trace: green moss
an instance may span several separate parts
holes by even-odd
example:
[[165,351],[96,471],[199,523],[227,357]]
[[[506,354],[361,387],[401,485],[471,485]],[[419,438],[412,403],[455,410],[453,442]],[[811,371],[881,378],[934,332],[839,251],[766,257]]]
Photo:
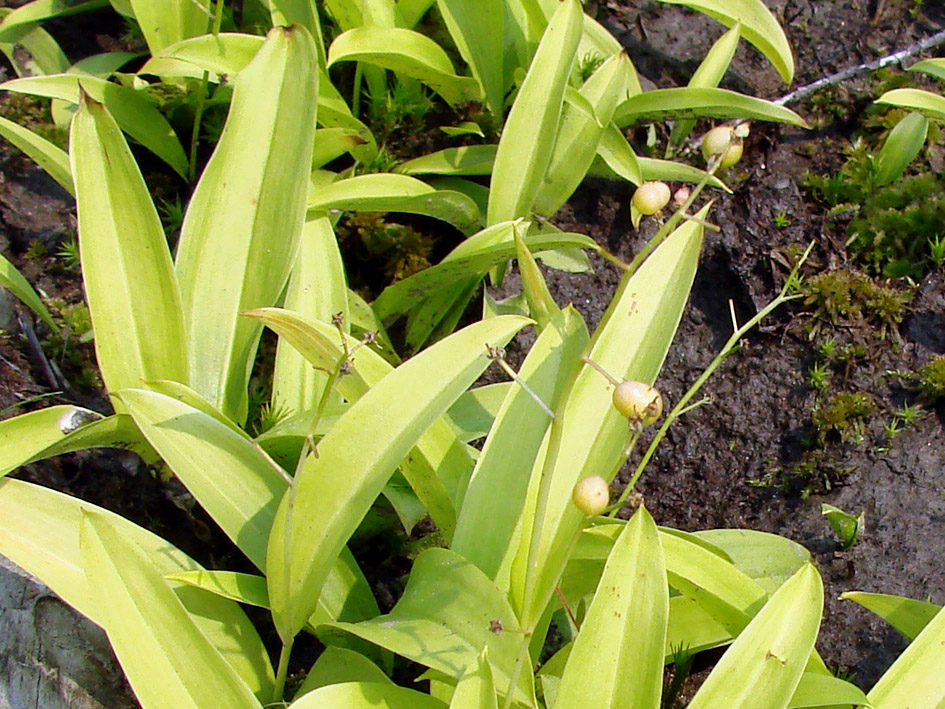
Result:
[[875,400],[870,394],[863,392],[842,392],[835,395],[830,401],[823,405],[816,406],[812,413],[812,421],[819,441],[821,445],[825,442],[828,435],[832,433],[839,435],[841,440],[850,441],[857,441],[862,438],[864,423],[868,416],[875,412],[877,407]]
[[945,398],[945,355],[940,355],[921,368],[918,373],[918,385],[920,390],[929,401],[936,402]]
[[844,269],[824,272],[806,280],[799,290],[805,298],[805,305],[814,305],[816,317],[824,317],[834,324],[849,322],[865,322],[879,327],[881,336],[885,336],[886,328],[898,325],[907,313],[908,306],[912,299],[912,293],[898,290],[888,284],[878,283],[864,273]]

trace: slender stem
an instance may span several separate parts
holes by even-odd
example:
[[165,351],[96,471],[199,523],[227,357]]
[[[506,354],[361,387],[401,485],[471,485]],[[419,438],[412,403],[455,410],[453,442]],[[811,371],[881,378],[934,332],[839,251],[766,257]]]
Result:
[[198,97],[191,137],[189,169],[188,177],[192,184],[196,178],[197,160],[197,155],[199,140],[200,127],[209,84],[209,73],[206,69],[202,74],[201,86]]
[[502,709],[510,709],[517,685],[518,679],[521,674],[525,661],[529,656],[529,648],[531,636],[531,632],[527,632],[524,636],[509,683],[505,699],[503,703]]
[[559,585],[555,585],[555,591],[565,611],[572,628],[572,633],[577,634],[580,630],[580,626],[570,606]]
[[784,303],[802,296],[790,293],[796,284],[799,270],[808,257],[813,246],[813,242],[807,249],[788,277],[782,289],[774,299],[753,317],[734,332],[718,354],[687,391],[667,416],[637,467],[626,487],[621,494],[611,515],[615,515],[630,494],[669,428],[677,418],[703,402],[688,406],[689,402],[698,392],[726,358],[735,351],[741,338],[774,310]]
[[283,701],[283,697],[288,669],[289,660],[294,641],[294,637],[283,643],[280,654],[277,672],[274,687],[272,701],[274,703],[278,703]]
[[582,356],[581,360],[592,367],[614,386],[618,386],[621,382],[614,377],[599,364],[586,356]]
[[492,358],[503,370],[507,374],[534,400],[551,419],[555,418],[554,411],[542,400],[540,396],[529,387],[501,355],[492,356],[492,352],[494,348],[489,348]]

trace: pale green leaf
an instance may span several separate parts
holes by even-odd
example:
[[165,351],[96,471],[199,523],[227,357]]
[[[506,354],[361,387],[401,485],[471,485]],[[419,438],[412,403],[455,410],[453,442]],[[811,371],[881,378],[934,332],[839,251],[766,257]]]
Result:
[[347,682],[327,686],[311,691],[289,705],[289,709],[446,709],[446,705],[439,700],[417,691],[382,682]]
[[787,706],[791,709],[803,709],[815,707],[835,707],[839,705],[856,705],[868,707],[869,702],[864,692],[851,683],[834,676],[805,671],[800,680]]
[[[706,177],[705,171],[687,164],[664,160],[642,157],[637,158],[643,181],[659,180],[698,183]],[[723,182],[713,175],[709,177],[707,184],[730,193],[732,192]]]
[[72,15],[103,8],[108,6],[108,0],[33,0],[9,12],[0,24],[0,43],[16,43],[20,39],[19,34],[25,30],[32,29],[28,26],[48,19]]
[[[345,331],[349,327],[347,286],[342,258],[331,222],[326,216],[305,223],[284,299],[284,307],[306,317],[331,322],[334,316],[338,316]],[[272,405],[276,411],[286,409],[294,414],[316,408],[329,381],[327,373],[315,369],[288,343],[280,339],[277,345],[272,382]]]
[[4,118],[0,117],[0,135],[11,144],[23,152],[41,167],[58,183],[70,193],[74,195],[74,188],[68,154],[60,148],[32,131]]
[[505,89],[503,74],[504,38],[504,2],[500,0],[437,0],[437,5],[444,22],[460,54],[478,83],[486,106],[496,122],[501,122]]
[[669,600],[666,572],[657,528],[648,512],[641,507],[621,533],[606,564],[600,583],[569,657],[557,694],[555,707],[560,709],[633,707],[639,709],[660,707],[667,622],[669,613]]
[[[204,35],[184,40],[166,47],[154,54],[139,70],[138,74],[164,76],[182,76],[201,77],[203,71],[211,72],[216,78],[225,76],[231,81],[246,67],[263,45],[265,38],[255,35],[232,33],[221,33],[217,35]],[[188,65],[193,68],[180,67],[181,63]]]
[[637,157],[623,133],[614,125],[610,123],[605,130],[598,145],[598,154],[600,158],[613,173],[616,177],[624,179],[639,186],[647,178],[643,177],[641,170],[642,165],[641,159]]
[[210,571],[198,570],[165,575],[167,580],[180,582],[184,584],[205,590],[222,597],[245,604],[268,609],[268,598],[265,577],[256,575],[229,571],[216,570]]
[[914,709],[941,707],[945,702],[945,673],[941,670],[945,664],[945,612],[939,611],[885,673],[867,695],[871,705],[877,709],[899,709],[903,707]]
[[343,647],[327,646],[307,674],[304,681],[295,696],[296,701],[305,694],[321,687],[350,682],[373,682],[393,685],[392,682],[376,664],[362,654]]
[[755,581],[768,593],[772,593],[804,564],[811,559],[810,552],[800,544],[784,537],[755,530],[741,529],[718,529],[695,532],[694,537],[707,541],[724,551],[730,558],[736,567]]
[[[567,560],[568,552],[585,518],[570,499],[575,482],[592,474],[613,478],[626,456],[624,450],[630,434],[626,421],[612,406],[612,385],[588,365],[573,376],[569,397],[558,407],[551,434],[560,441],[544,463],[540,476],[533,473],[533,481],[543,481],[533,495],[531,511],[526,512],[525,520],[534,519],[536,527],[526,523],[523,528],[522,541],[513,571],[513,596],[528,627],[542,617]],[[645,382],[654,382],[680,318],[694,277],[701,246],[702,226],[688,221],[669,235],[632,276],[625,277],[590,343],[588,356],[616,377]],[[530,558],[539,565],[526,573]]]
[[96,591],[96,599],[106,633],[125,674],[142,706],[208,706],[216,704],[232,708],[261,706],[249,687],[197,627],[181,602],[145,553],[131,541],[124,538],[108,519],[91,511],[85,511],[80,526],[80,547],[87,581]]
[[[483,647],[487,647],[497,690],[503,692],[508,688],[512,669],[522,642],[521,634],[498,629],[494,621],[504,628],[518,628],[516,618],[503,593],[476,567],[453,552],[443,549],[430,549],[420,554],[414,565],[402,597],[390,613],[358,624],[336,623],[321,627],[319,636],[329,641],[338,630],[353,634],[455,679],[460,679],[470,665],[474,665]],[[520,701],[529,701],[533,695],[532,672],[522,672],[514,695]]]
[[420,174],[455,175],[486,175],[491,174],[497,149],[497,145],[474,145],[446,149],[427,154],[400,164],[395,168],[395,172],[409,175]]
[[668,4],[683,5],[701,11],[722,23],[727,27],[732,27],[737,21],[741,23],[741,35],[763,53],[777,70],[786,84],[793,80],[794,70],[793,56],[786,36],[778,21],[761,0],[659,0]]
[[449,58],[440,46],[424,35],[407,29],[395,27],[386,28],[365,26],[349,30],[341,34],[332,42],[328,52],[328,66],[343,61],[358,61],[394,71],[399,74],[413,78],[430,87],[448,103],[453,105],[480,99],[478,83],[470,78],[456,75]]
[[[99,605],[99,590],[92,587],[87,579],[79,545],[80,525],[84,512],[92,511],[108,520],[124,539],[135,544],[147,557],[151,565],[162,575],[185,571],[201,571],[200,565],[166,541],[120,516],[91,504],[49,489],[14,479],[0,480],[0,552],[46,584],[67,603],[101,626],[106,622]],[[270,699],[274,677],[267,653],[253,626],[237,604],[199,590],[177,585],[176,593],[201,631],[261,698]]]
[[95,101],[104,105],[121,129],[167,163],[182,177],[187,174],[188,161],[180,142],[169,123],[143,93],[93,76],[70,74],[54,75],[13,80],[0,85],[2,89],[63,100],[73,104],[79,104],[80,87]]
[[434,217],[452,224],[465,233],[475,230],[481,221],[481,216],[478,208],[472,199],[461,193],[448,190],[438,190],[419,180],[408,175],[382,174],[367,174],[341,180],[315,190],[308,195],[308,213],[336,210],[371,212],[386,212],[390,211],[420,214]]
[[490,188],[487,223],[491,225],[504,221],[528,216],[552,158],[552,151],[562,109],[563,98],[581,34],[583,11],[577,0],[564,0],[548,25],[506,121],[496,155]]
[[779,122],[806,127],[805,121],[797,114],[789,109],[771,102],[719,88],[687,88],[654,89],[631,97],[617,107],[613,120],[617,126],[624,127],[641,122],[704,117],[722,119],[739,118]]
[[941,121],[945,120],[945,97],[924,90],[903,88],[884,92],[874,103],[887,104],[910,110],[918,111],[934,119]]
[[187,350],[179,292],[164,231],[140,171],[118,127],[104,106],[85,96],[71,126],[71,167],[75,182],[80,253],[85,293],[94,327],[97,362],[107,389],[113,392],[123,388],[140,386],[145,380],[187,381]]
[[876,184],[881,186],[889,184],[899,178],[908,166],[923,148],[928,130],[928,118],[918,113],[910,113],[901,120],[897,124],[890,132],[876,157]]
[[297,24],[305,27],[315,40],[319,68],[325,68],[327,63],[323,35],[323,30],[319,16],[317,0],[270,0],[270,12],[273,26],[289,26]]
[[485,646],[477,657],[475,662],[469,665],[457,685],[450,702],[450,709],[498,709],[497,699],[492,670],[488,658],[488,646]]
[[485,345],[502,346],[529,321],[508,315],[469,326],[417,355],[380,380],[342,417],[318,445],[318,456],[309,456],[279,508],[269,540],[267,566],[270,596],[275,623],[284,642],[295,635],[312,613],[329,568],[398,465],[422,435],[489,364]]
[[[70,62],[54,38],[39,25],[30,23],[4,29],[0,38],[0,51],[7,57],[17,76],[21,77],[63,73],[69,69]],[[0,10],[0,18],[5,18],[17,11],[3,6]]]
[[851,591],[841,594],[841,599],[853,601],[881,617],[908,640],[914,640],[925,627],[941,610],[941,606],[926,601],[922,601],[891,595]]
[[448,411],[449,421],[455,428],[461,441],[468,442],[484,437],[488,434],[499,411],[510,389],[515,386],[511,381],[481,386],[463,393]]
[[689,709],[704,709],[724,706],[733,709],[781,709],[786,708],[800,680],[814,646],[823,610],[823,588],[820,576],[812,564],[806,564],[773,595],[727,650],[689,705]]
[[[50,327],[54,333],[58,331],[58,327],[44,304],[35,290],[10,261],[0,254],[0,285],[8,290],[26,305]],[[2,125],[0,125],[0,134],[2,134]]]
[[152,55],[157,53],[166,47],[186,39],[204,34],[210,26],[210,16],[198,2],[175,0],[130,0],[134,15]]
[[945,59],[939,58],[934,59],[929,59],[918,62],[907,69],[910,71],[916,71],[923,72],[941,80],[945,80]]
[[317,71],[314,42],[305,28],[272,29],[262,49],[237,79],[230,111],[221,138],[196,188],[183,223],[176,263],[190,348],[190,386],[228,417],[240,423],[246,416],[248,379],[261,331],[259,323],[238,317],[243,310],[274,305],[284,289],[300,238],[315,126]]
[[[517,384],[512,384],[495,417],[495,422],[471,477],[461,510],[451,548],[479,567],[489,578],[495,578],[513,543],[515,529],[523,510],[532,467],[551,421],[530,394]],[[574,308],[568,308],[560,318],[541,333],[519,370],[519,376],[544,403],[553,409],[557,407],[566,382],[588,340],[587,328]]]

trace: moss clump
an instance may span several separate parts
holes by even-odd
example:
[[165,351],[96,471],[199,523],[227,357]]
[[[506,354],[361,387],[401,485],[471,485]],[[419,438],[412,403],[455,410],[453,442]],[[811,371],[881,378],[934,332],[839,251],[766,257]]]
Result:
[[945,397],[945,354],[935,358],[919,370],[918,375],[918,385],[920,390],[930,402],[937,402]]
[[835,324],[847,321],[865,322],[881,328],[880,336],[885,337],[887,327],[894,327],[901,322],[912,299],[911,292],[897,290],[890,285],[878,283],[864,273],[848,270],[836,270],[821,273],[805,281],[800,288],[801,294],[805,296],[805,304],[815,306],[815,316],[825,317]]
[[858,440],[862,438],[864,423],[867,417],[876,411],[877,406],[875,400],[870,394],[862,392],[842,392],[837,394],[826,404],[815,408],[812,413],[812,419],[817,435],[818,441],[822,446],[828,435],[832,433],[839,435],[840,439],[844,441]]

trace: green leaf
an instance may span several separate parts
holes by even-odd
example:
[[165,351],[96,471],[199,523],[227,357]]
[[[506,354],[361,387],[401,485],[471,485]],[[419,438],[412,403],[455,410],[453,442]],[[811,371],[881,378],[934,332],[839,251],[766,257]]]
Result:
[[[46,584],[67,603],[100,625],[104,625],[106,618],[100,607],[99,590],[90,585],[79,546],[80,526],[84,513],[91,511],[108,520],[124,539],[143,552],[156,571],[162,575],[185,571],[201,571],[200,565],[166,541],[120,516],[91,504],[39,486],[13,479],[0,480],[0,552]],[[271,696],[274,678],[267,652],[253,626],[237,604],[197,589],[177,587],[175,592],[200,630],[259,697],[268,700]]]
[[[643,181],[659,180],[698,183],[705,179],[705,171],[686,164],[670,161],[641,157],[637,157]],[[710,176],[707,184],[731,193],[730,189],[720,180],[714,176]]]
[[80,548],[89,584],[96,589],[97,602],[109,640],[138,700],[145,706],[209,706],[214,702],[229,707],[262,707],[251,690],[194,623],[181,602],[146,555],[129,540],[124,539],[106,518],[85,510],[80,528]]
[[453,41],[477,82],[486,106],[496,122],[501,122],[505,89],[503,74],[504,40],[504,2],[500,0],[437,0],[437,6]]
[[[390,613],[358,624],[334,623],[321,628],[318,636],[328,643],[338,630],[355,635],[456,679],[460,679],[470,665],[474,665],[483,647],[487,647],[496,686],[500,692],[508,688],[512,669],[522,643],[522,635],[506,630],[495,631],[495,620],[504,628],[518,628],[517,620],[503,593],[476,567],[454,552],[443,549],[428,549],[418,556],[401,599]],[[531,671],[519,675],[515,698],[534,707]]]
[[446,149],[427,154],[400,164],[395,168],[395,172],[409,175],[420,174],[459,175],[486,175],[491,174],[498,145],[473,145]]
[[600,158],[615,175],[637,185],[641,184],[644,179],[650,179],[642,176],[641,168],[642,164],[641,159],[636,156],[623,133],[614,125],[610,123],[605,130],[598,147],[598,154]]
[[57,455],[90,448],[106,447],[111,448],[131,448],[146,458],[152,458],[154,453],[145,441],[129,416],[121,414],[104,418],[96,412],[79,407],[62,405],[51,407],[0,421],[0,477],[23,465]]
[[[444,287],[461,282],[470,277],[482,278],[492,266],[515,257],[516,253],[512,222],[506,222],[486,229],[469,238],[435,266],[423,270],[386,288],[373,304],[374,311],[382,320],[396,314],[405,312],[427,299]],[[552,231],[526,236],[526,244],[533,253],[564,247],[575,246],[597,250],[597,245],[593,240],[583,235]]]
[[210,15],[197,2],[181,2],[177,0],[130,0],[134,15],[152,55],[177,42],[206,33],[210,23]]
[[719,88],[688,88],[655,89],[631,97],[617,107],[613,120],[617,126],[623,128],[635,123],[700,117],[725,119],[730,118],[740,118],[780,122],[806,127],[806,123],[800,116],[789,109],[771,102]]
[[534,209],[537,214],[547,217],[552,217],[568,199],[584,178],[593,161],[624,88],[626,67],[631,62],[625,53],[618,53],[606,60],[580,89],[580,96],[588,101],[591,112],[584,111],[573,101],[566,101],[547,172],[535,198]]
[[438,190],[415,178],[387,173],[381,174],[368,174],[340,180],[315,190],[307,197],[309,214],[331,210],[378,212],[394,211],[427,215],[451,223],[466,234],[476,229],[482,219],[478,208],[472,199],[461,193],[449,190]]
[[[52,36],[37,24],[27,23],[2,31],[0,38],[0,50],[8,59],[18,77],[63,73],[69,69],[70,62]],[[14,12],[12,8],[0,8],[0,18],[5,18]]]
[[187,350],[179,292],[164,231],[140,171],[114,120],[104,106],[84,96],[71,128],[71,158],[76,194],[80,254],[85,292],[95,332],[95,351],[104,383],[110,392],[141,385],[144,380],[187,380]]
[[499,411],[510,389],[515,386],[513,382],[503,382],[481,386],[463,393],[448,411],[449,420],[457,430],[457,434],[462,441],[469,442],[484,437],[488,434]]
[[324,46],[323,31],[318,12],[318,5],[316,0],[270,0],[270,12],[273,26],[289,26],[297,24],[305,27],[315,40],[319,67],[323,68],[328,64]]
[[221,33],[216,35],[210,34],[183,40],[154,53],[137,73],[145,75],[201,77],[204,70],[210,72],[218,81],[223,75],[232,81],[250,62],[264,44],[264,38],[256,35],[233,33]]
[[[717,87],[728,69],[738,45],[741,26],[739,21],[734,26],[714,43],[688,82],[688,87]],[[695,119],[685,119],[675,122],[668,142],[672,146],[678,146],[689,134],[695,125]]]
[[755,581],[768,593],[772,593],[793,575],[805,563],[809,562],[811,558],[810,552],[800,544],[784,537],[755,530],[739,529],[718,529],[695,532],[692,536],[698,539],[707,541],[727,554],[737,568]]
[[[347,287],[343,263],[331,222],[326,216],[305,223],[284,299],[284,307],[307,317],[329,322],[337,314],[344,329],[349,327]],[[277,345],[272,382],[272,405],[277,411],[282,407],[292,412],[301,412],[316,408],[329,381],[326,373],[315,369],[287,342],[280,340]]]
[[793,80],[794,70],[794,61],[786,35],[777,20],[768,8],[759,0],[659,0],[668,4],[684,5],[702,12],[712,17],[728,27],[741,23],[741,35],[761,51],[769,60],[777,70],[786,84]]
[[269,540],[267,566],[270,596],[275,623],[284,642],[294,636],[314,610],[314,605],[331,564],[383,488],[390,475],[422,435],[489,364],[485,345],[502,346],[529,321],[508,315],[469,326],[417,355],[380,380],[340,419],[318,445],[318,457],[309,456],[279,508]]
[[938,707],[945,703],[945,674],[942,669],[945,658],[945,613],[939,611],[885,673],[867,695],[872,706],[876,709],[891,709],[903,707]]
[[469,665],[457,685],[450,703],[450,709],[498,709],[497,699],[491,667],[488,658],[488,646],[485,646],[477,657],[475,662]]
[[945,80],[945,59],[929,59],[917,62],[908,68],[909,71],[916,71],[923,72],[942,80]]
[[692,709],[725,706],[734,709],[781,709],[787,707],[791,697],[798,685],[814,646],[823,610],[823,588],[821,578],[812,564],[806,564],[773,595],[727,650],[688,706]]
[[108,6],[108,0],[33,0],[9,12],[0,24],[0,43],[15,43],[20,39],[19,35],[30,28],[29,26],[47,19],[72,15],[102,8]]
[[176,581],[205,590],[222,597],[245,604],[268,609],[268,599],[265,577],[256,575],[236,572],[216,570],[211,571],[199,570],[165,575],[166,580]]
[[296,701],[305,694],[321,687],[350,682],[371,682],[393,685],[393,683],[376,664],[362,654],[343,647],[327,646],[307,674],[304,681],[295,696]]
[[[0,285],[8,290],[26,305],[50,327],[54,332],[58,332],[58,327],[39,296],[33,288],[12,263],[7,260],[4,256],[0,255]],[[0,126],[0,134],[2,134],[2,126]]]
[[544,34],[506,121],[497,151],[491,182],[487,219],[488,225],[528,216],[552,158],[554,142],[562,109],[563,98],[581,34],[583,11],[577,0],[564,0],[558,7]]
[[339,684],[334,684],[320,688],[306,694],[300,699],[289,705],[290,709],[446,709],[446,705],[439,700],[417,691],[385,683],[375,682],[348,682]]
[[924,145],[928,129],[928,118],[918,113],[909,113],[891,130],[876,158],[876,184],[880,186],[890,184],[901,176],[912,161],[919,153]]
[[[182,177],[187,175],[188,160],[176,135],[168,122],[143,93],[93,76],[69,74],[45,76],[12,80],[0,85],[3,89],[23,93],[61,99],[72,104],[79,104],[81,87],[94,101],[104,105],[121,129],[167,163]],[[73,176],[77,179],[73,166]]]
[[857,541],[861,532],[865,527],[865,512],[861,513],[858,517],[845,512],[838,507],[822,502],[821,511],[833,530],[840,540],[842,550],[849,550]]
[[910,110],[918,111],[936,120],[945,120],[945,97],[930,92],[917,89],[894,89],[883,94],[874,103],[887,104]]
[[[523,519],[535,519],[536,530],[527,521],[523,526],[522,541],[513,571],[513,595],[528,628],[542,616],[567,561],[568,552],[585,518],[570,499],[576,481],[593,474],[612,478],[626,459],[624,451],[629,435],[626,420],[612,407],[612,385],[588,365],[570,378],[570,393],[558,408],[551,433],[553,443],[540,474],[533,473],[533,479],[543,481],[533,497],[535,506]],[[677,326],[693,280],[701,245],[702,226],[688,221],[666,238],[634,274],[623,279],[589,346],[588,356],[616,377],[651,383],[656,377]],[[537,566],[526,573],[530,558]]]
[[74,195],[74,189],[68,154],[57,146],[33,132],[0,116],[0,135],[11,144],[23,152],[35,162],[68,192]]
[[869,702],[865,694],[856,686],[837,677],[811,672],[804,672],[790,701],[787,706],[793,709],[801,709],[811,707],[834,707],[838,705],[859,705],[868,706]]
[[258,323],[238,317],[243,310],[275,304],[284,289],[301,235],[314,132],[317,71],[314,42],[304,27],[292,29],[274,28],[254,60],[237,78],[231,107],[221,138],[195,190],[183,223],[176,263],[190,348],[190,385],[229,418],[240,423],[246,416],[248,378],[262,328]]
[[840,599],[845,600],[851,600],[881,617],[908,640],[914,640],[925,627],[941,610],[941,606],[928,602],[890,595],[852,591],[841,594]]
[[621,533],[606,564],[600,583],[569,657],[557,694],[556,707],[634,708],[659,707],[663,680],[664,652],[669,605],[666,571],[657,528],[648,512],[642,506]]
[[349,30],[338,36],[329,47],[328,67],[340,61],[358,61],[391,70],[401,75],[413,78],[427,85],[451,105],[477,100],[480,96],[477,82],[470,78],[456,75],[448,56],[438,44],[422,34],[404,28],[390,27],[365,26]]

